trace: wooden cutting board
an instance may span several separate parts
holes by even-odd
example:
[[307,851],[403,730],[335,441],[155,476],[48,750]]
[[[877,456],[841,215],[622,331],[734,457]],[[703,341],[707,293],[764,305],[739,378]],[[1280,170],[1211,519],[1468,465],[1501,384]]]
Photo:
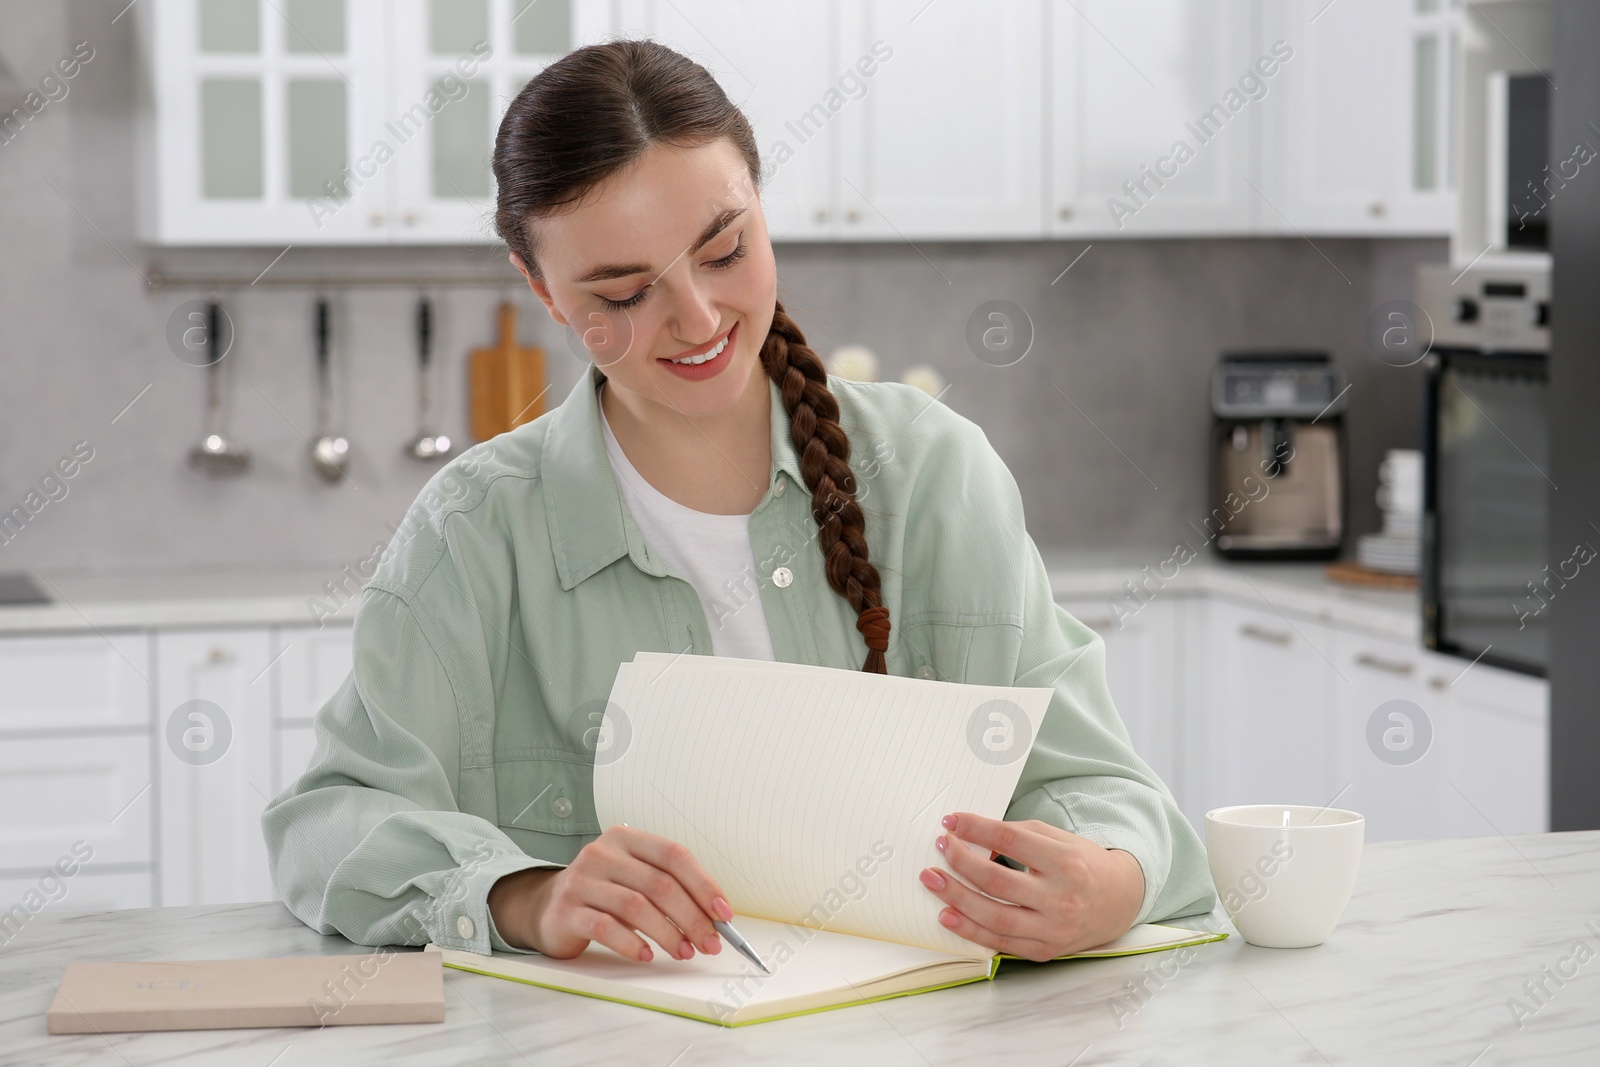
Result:
[[1371,570],[1354,561],[1345,560],[1329,564],[1326,570],[1329,580],[1372,588],[1403,590],[1418,588],[1418,578],[1413,575],[1401,575]]
[[474,349],[469,358],[470,429],[475,441],[483,441],[537,418],[546,410],[547,384],[544,351],[536,346],[523,347],[517,344],[517,310],[513,303],[503,300],[496,309],[497,336],[493,346]]

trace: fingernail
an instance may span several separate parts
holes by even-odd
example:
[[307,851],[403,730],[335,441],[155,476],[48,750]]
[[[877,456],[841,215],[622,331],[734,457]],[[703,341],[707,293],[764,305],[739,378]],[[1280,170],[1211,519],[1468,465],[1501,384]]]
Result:
[[937,848],[942,851],[946,850],[948,844],[948,840],[946,836],[940,834],[935,843]]
[[955,830],[957,827],[957,817],[953,814],[949,814],[942,818],[941,823],[947,830]]
[[643,962],[648,962],[652,960],[653,956],[652,950],[647,945],[643,947],[639,958]]
[[946,882],[944,878],[938,871],[931,869],[925,869],[920,876],[923,883],[929,888],[936,891],[942,890],[946,887]]
[[714,932],[704,939],[701,946],[702,950],[708,954],[716,954],[720,952],[720,940]]
[[959,918],[952,910],[947,908],[941,911],[939,918],[940,923],[949,928],[955,928],[959,923]]
[[679,949],[679,958],[685,960],[691,958],[694,954],[695,950],[693,944],[687,939],[683,939],[680,944]]
[[724,921],[729,921],[734,916],[730,904],[723,898],[719,896],[713,899],[712,906],[713,912],[717,919]]

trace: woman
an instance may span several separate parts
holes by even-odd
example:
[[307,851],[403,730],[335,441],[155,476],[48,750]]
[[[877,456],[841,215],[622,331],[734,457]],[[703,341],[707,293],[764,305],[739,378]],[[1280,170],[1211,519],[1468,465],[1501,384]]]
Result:
[[638,961],[652,958],[641,931],[679,960],[722,949],[710,919],[732,916],[725,894],[684,846],[630,827],[597,825],[591,789],[595,730],[617,667],[639,650],[728,654],[977,683],[1052,687],[1056,692],[1003,822],[956,811],[943,820],[948,832],[990,850],[992,863],[950,847],[948,866],[989,895],[977,894],[937,866],[918,872],[948,928],[980,945],[1039,960],[1109,941],[1137,922],[1208,911],[1215,902],[1200,843],[1157,776],[1134,754],[1105,687],[1102,641],[1055,605],[1012,478],[978,427],[908,386],[831,380],[776,296],[775,263],[757,191],[761,167],[750,125],[703,68],[653,41],[623,41],[577,49],[534,77],[506,111],[495,146],[499,231],[517,268],[557,322],[574,328],[595,361],[559,409],[465,453],[433,478],[364,594],[356,619],[354,671],[317,717],[318,749],[309,769],[263,815],[276,884],[289,908],[310,926],[361,942],[577,955],[593,940]]

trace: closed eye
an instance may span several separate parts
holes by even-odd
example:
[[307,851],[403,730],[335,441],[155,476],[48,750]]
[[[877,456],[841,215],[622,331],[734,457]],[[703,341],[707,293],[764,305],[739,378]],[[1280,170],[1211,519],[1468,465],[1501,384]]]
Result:
[[[731,267],[746,255],[748,250],[743,241],[742,234],[734,250],[725,256],[708,262],[705,266],[714,270],[725,270]],[[605,306],[613,310],[625,310],[636,306],[643,301],[650,286],[646,286],[633,296],[621,301],[612,300],[603,296],[598,297]]]

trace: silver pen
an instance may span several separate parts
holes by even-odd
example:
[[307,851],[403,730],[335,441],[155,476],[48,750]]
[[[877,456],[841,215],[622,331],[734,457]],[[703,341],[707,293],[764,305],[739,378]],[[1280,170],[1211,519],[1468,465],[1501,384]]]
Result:
[[768,974],[772,973],[770,969],[764,962],[754,948],[730,923],[719,920],[714,920],[714,927],[734,948]]
[[[770,975],[771,970],[747,939],[734,928],[731,923],[713,919],[713,925],[717,932],[740,953],[760,968],[764,972]],[[622,826],[630,826],[625,821]]]

